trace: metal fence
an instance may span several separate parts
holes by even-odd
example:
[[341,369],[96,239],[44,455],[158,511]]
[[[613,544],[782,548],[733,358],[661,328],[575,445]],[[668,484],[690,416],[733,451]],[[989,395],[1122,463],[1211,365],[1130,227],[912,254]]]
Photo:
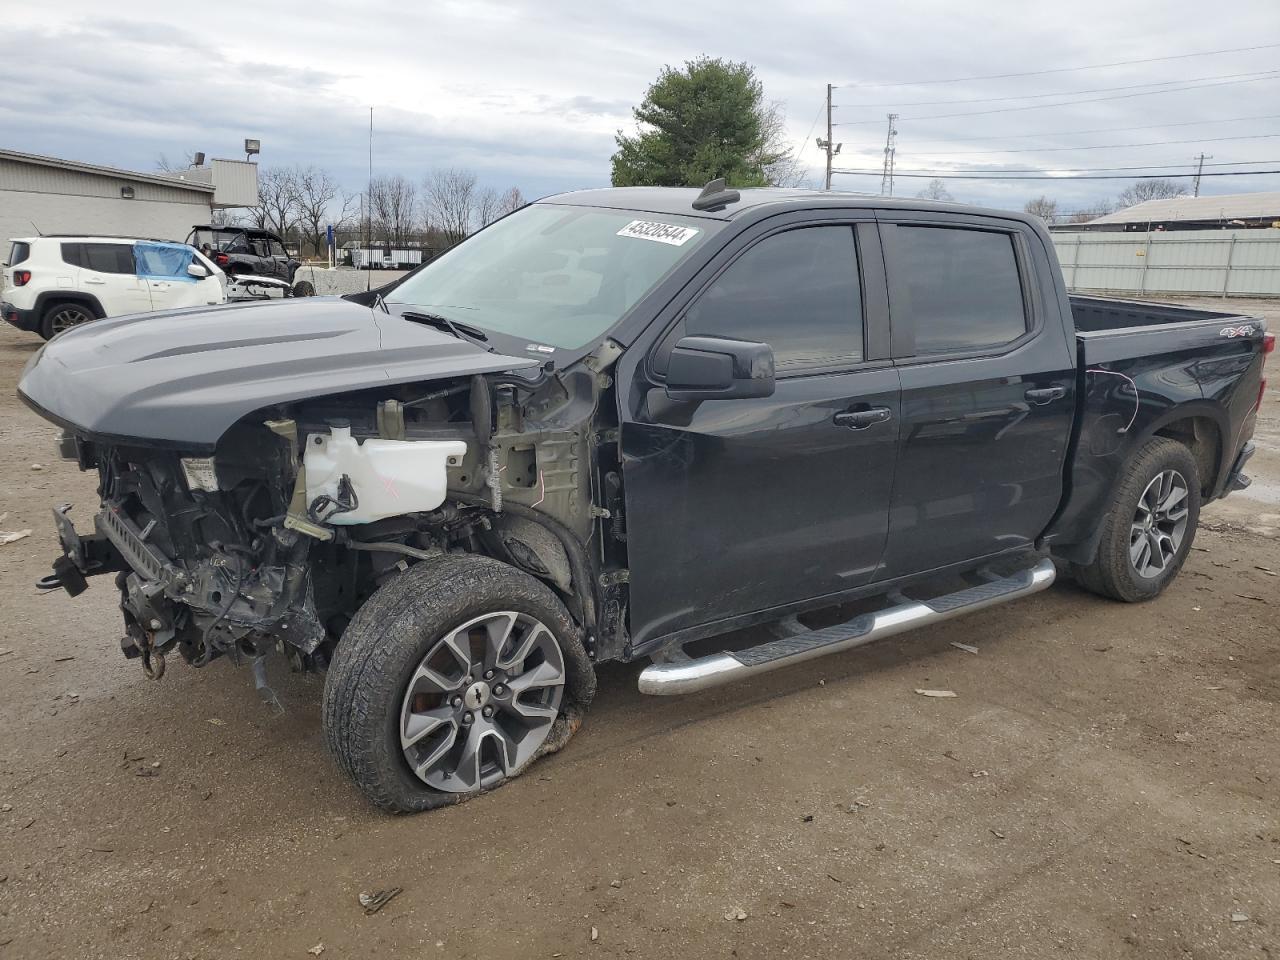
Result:
[[1185,294],[1231,296],[1280,296],[1280,229],[1228,230],[1112,233],[1076,233],[1056,232],[1052,235],[1069,289],[1146,294]]

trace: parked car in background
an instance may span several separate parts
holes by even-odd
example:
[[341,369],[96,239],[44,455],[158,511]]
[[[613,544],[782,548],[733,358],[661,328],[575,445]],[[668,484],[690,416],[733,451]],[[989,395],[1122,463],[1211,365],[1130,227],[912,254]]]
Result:
[[290,256],[280,235],[263,229],[232,226],[196,225],[187,238],[187,242],[210,258],[230,277],[244,274],[284,280],[292,286],[300,261]]
[[160,241],[113,237],[56,235],[14,239],[6,263],[6,285],[0,307],[4,319],[20,329],[36,332],[47,339],[71,327],[99,318],[186,307],[226,303],[226,277],[215,264],[189,245]]

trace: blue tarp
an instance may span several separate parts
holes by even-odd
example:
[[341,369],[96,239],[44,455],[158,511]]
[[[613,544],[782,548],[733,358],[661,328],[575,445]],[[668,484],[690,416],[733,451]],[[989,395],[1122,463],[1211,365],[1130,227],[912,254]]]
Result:
[[142,278],[195,283],[197,279],[187,274],[187,268],[193,261],[193,249],[185,244],[153,242],[139,242],[134,245],[137,275]]

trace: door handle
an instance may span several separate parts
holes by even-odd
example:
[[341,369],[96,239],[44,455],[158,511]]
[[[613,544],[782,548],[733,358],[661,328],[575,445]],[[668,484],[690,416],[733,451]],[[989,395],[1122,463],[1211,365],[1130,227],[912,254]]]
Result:
[[98,277],[91,277],[84,278],[84,283],[89,284],[100,285],[105,284],[106,281],[102,278]]
[[875,407],[869,409],[841,412],[833,415],[833,424],[856,430],[865,429],[875,424],[886,422],[892,418],[892,411],[886,407]]
[[1025,399],[1037,405],[1043,405],[1062,398],[1066,396],[1066,388],[1062,386],[1054,386],[1046,388],[1036,388],[1027,390],[1024,395]]

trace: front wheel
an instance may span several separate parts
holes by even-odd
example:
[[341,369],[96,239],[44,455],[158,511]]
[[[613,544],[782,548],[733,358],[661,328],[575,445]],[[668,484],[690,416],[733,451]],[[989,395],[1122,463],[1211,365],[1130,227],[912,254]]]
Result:
[[1177,574],[1192,546],[1202,497],[1196,460],[1186,446],[1169,438],[1155,437],[1148,441],[1132,459],[1118,487],[1112,506],[1105,519],[1098,552],[1092,564],[1074,568],[1076,579],[1089,591],[1129,603],[1151,599],[1161,593]]
[[577,627],[558,598],[545,584],[503,563],[479,556],[451,556],[421,563],[379,589],[356,614],[339,643],[325,685],[324,720],[330,751],[355,784],[378,806],[396,812],[414,812],[462,800],[494,788],[522,772],[537,757],[561,748],[580,724],[595,687],[594,672]]

